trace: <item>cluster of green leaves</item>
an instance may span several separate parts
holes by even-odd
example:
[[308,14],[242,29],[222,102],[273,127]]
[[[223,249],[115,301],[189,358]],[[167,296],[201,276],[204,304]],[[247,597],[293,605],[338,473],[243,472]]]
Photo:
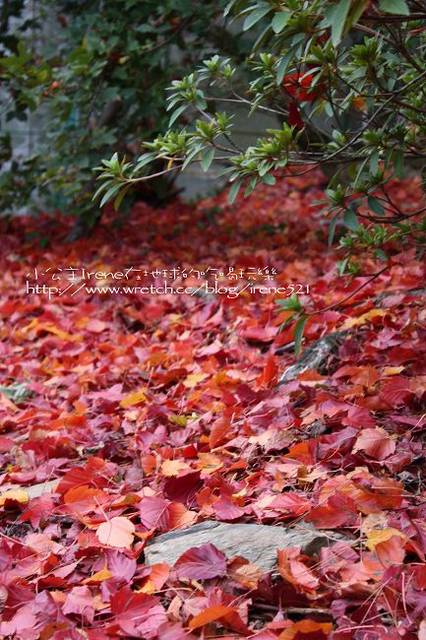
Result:
[[288,318],[280,325],[280,331],[284,330],[289,324],[294,324],[294,354],[298,356],[301,350],[304,330],[306,323],[308,319],[308,315],[298,295],[293,293],[290,297],[276,300],[277,311],[280,312],[284,311],[289,313]]
[[[2,136],[3,149],[0,160],[3,164],[0,186],[0,209],[7,212],[12,205],[28,204],[31,194],[41,194],[43,203],[51,207],[91,217],[97,214],[93,200],[93,166],[113,150],[132,159],[140,153],[140,140],[153,138],[166,127],[169,117],[165,109],[164,91],[172,80],[185,74],[205,55],[219,47],[232,56],[239,56],[238,39],[229,37],[221,19],[224,1],[195,3],[190,0],[144,0],[117,0],[105,3],[100,0],[41,0],[37,4],[37,20],[29,22],[10,21],[5,25],[3,46],[0,55],[0,80],[2,84],[2,110],[6,121],[25,120],[33,112],[43,130],[40,141],[36,146],[36,156],[19,161],[7,133]],[[159,201],[173,190],[171,182],[150,181],[148,197]],[[14,2],[13,15],[18,16],[23,4]]]
[[[117,154],[112,164],[107,161],[99,168],[101,185],[97,192],[106,202],[133,184],[149,180],[153,161],[161,159],[165,164],[164,173],[184,170],[191,162],[199,162],[205,172],[214,162],[222,166],[231,183],[230,200],[234,200],[241,188],[248,194],[260,183],[273,184],[277,173],[285,169],[298,175],[320,165],[330,174],[327,209],[330,216],[330,242],[336,225],[342,223],[351,231],[357,230],[360,215],[372,223],[399,223],[407,217],[389,198],[384,188],[391,177],[400,177],[413,165],[424,167],[426,136],[425,31],[426,5],[420,0],[232,0],[224,13],[244,31],[253,30],[257,37],[244,65],[235,65],[227,56],[215,55],[183,79],[173,81],[169,88],[168,109],[171,115],[167,130],[145,146],[144,152],[133,163]],[[241,149],[235,140],[231,108],[235,105],[246,107],[249,115],[257,110],[276,115],[278,127],[269,129],[250,146]]]

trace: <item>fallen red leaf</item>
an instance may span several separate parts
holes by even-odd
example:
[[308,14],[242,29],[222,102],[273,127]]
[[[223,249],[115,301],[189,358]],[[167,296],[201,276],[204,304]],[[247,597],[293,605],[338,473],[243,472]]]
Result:
[[226,575],[226,556],[212,544],[206,544],[199,547],[191,548],[179,557],[174,566],[176,573],[180,577],[199,580],[210,579],[218,577],[222,577]]

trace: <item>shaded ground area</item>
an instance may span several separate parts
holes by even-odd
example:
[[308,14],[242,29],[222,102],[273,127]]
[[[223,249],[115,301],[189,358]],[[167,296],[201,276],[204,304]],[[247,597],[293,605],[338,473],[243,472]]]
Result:
[[[387,640],[424,638],[426,569],[423,563],[426,546],[422,429],[425,383],[424,304],[419,291],[424,285],[424,271],[413,246],[390,246],[391,266],[347,301],[346,297],[369,278],[338,278],[335,252],[327,249],[327,228],[316,204],[323,196],[320,174],[282,180],[229,207],[224,194],[193,206],[177,204],[158,211],[139,204],[120,229],[108,219],[92,238],[66,245],[67,224],[54,228],[50,219],[18,221],[1,239],[0,412],[1,512],[0,568],[1,637],[34,640],[133,638],[184,640],[215,638]],[[260,523],[293,528],[305,523],[346,536],[309,558],[296,547],[279,551],[277,569],[269,574],[240,558],[227,558],[211,544],[189,552],[174,565],[144,565],[144,546],[159,534],[206,520]],[[275,300],[286,296],[265,290],[293,285],[312,313],[305,330],[304,353],[325,336],[339,331],[341,339],[312,367],[279,385],[278,381],[293,363],[293,328],[278,329],[289,313],[278,313]],[[195,289],[194,295],[108,291],[107,286],[163,286],[165,281]],[[393,201],[412,208],[423,199],[418,181],[390,184]],[[376,274],[384,264],[359,255],[364,274]],[[41,285],[69,288],[50,297]],[[83,280],[81,268],[106,275]],[[133,267],[128,280],[110,275]]]

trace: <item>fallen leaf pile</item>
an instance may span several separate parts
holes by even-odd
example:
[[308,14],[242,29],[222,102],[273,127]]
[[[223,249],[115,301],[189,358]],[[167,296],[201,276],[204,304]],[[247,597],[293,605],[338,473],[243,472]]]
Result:
[[[29,218],[17,219],[1,237],[0,322],[0,637],[21,640],[107,640],[115,637],[154,640],[236,639],[277,640],[426,640],[426,513],[424,476],[425,312],[422,297],[424,269],[414,245],[390,246],[390,267],[338,307],[333,306],[368,281],[368,277],[338,277],[336,251],[327,248],[327,228],[317,202],[324,196],[321,174],[282,179],[275,188],[263,187],[230,207],[223,193],[192,206],[178,202],[159,210],[140,203],[120,226],[108,216],[92,237],[69,243],[63,241],[71,223]],[[268,575],[241,557],[227,557],[212,543],[189,549],[173,565],[144,563],[144,547],[159,534],[207,520],[295,527],[302,522],[346,536],[309,558],[296,547],[277,550],[277,569]],[[322,363],[279,385],[280,376],[294,363],[292,325],[279,330],[289,313],[278,309],[275,301],[286,296],[259,289],[300,284],[311,288],[300,296],[311,314],[305,328],[304,354],[324,336],[336,333],[341,337]],[[222,287],[240,287],[236,297],[202,288],[195,294],[90,293],[83,285],[117,286],[112,274],[130,268],[157,272],[153,280],[163,284],[162,270],[180,269],[176,282],[198,289],[202,272]],[[58,286],[57,273],[83,268],[101,275],[96,283],[76,280],[59,296],[25,289],[26,282]],[[411,179],[388,186],[393,199],[402,206],[414,206],[423,200],[419,181]],[[360,255],[364,274],[375,274],[384,264]]]

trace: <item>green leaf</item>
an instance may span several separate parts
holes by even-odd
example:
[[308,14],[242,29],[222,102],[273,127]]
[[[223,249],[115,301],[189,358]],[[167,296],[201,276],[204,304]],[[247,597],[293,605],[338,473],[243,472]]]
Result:
[[271,24],[273,31],[277,34],[281,32],[287,24],[291,17],[291,13],[287,11],[282,11],[277,13],[276,13],[273,19]]
[[338,261],[336,264],[339,276],[343,276],[345,272],[349,259],[349,257],[347,257],[341,261]]
[[378,173],[379,167],[379,155],[377,151],[374,151],[370,156],[369,165],[369,169],[371,173],[371,174],[375,175]]
[[249,195],[253,192],[256,187],[258,182],[257,178],[252,178],[249,182],[245,190],[244,195],[244,196],[248,196]]
[[406,0],[380,0],[379,5],[380,8],[383,12],[392,14],[403,15],[409,15],[410,11],[408,6]]
[[294,314],[292,315],[279,325],[278,332],[279,333],[283,332],[294,320]]
[[268,40],[268,38],[270,30],[270,24],[267,24],[267,25],[262,31],[254,43],[252,48],[252,52],[257,51],[264,43],[267,47],[266,43]]
[[343,219],[344,223],[350,230],[354,231],[358,229],[360,225],[358,221],[357,215],[353,209],[346,209],[344,213],[344,215]]
[[382,261],[387,261],[388,259],[388,257],[386,253],[381,249],[376,249],[374,253],[377,258]]
[[210,148],[206,150],[205,150],[201,156],[201,158],[200,162],[203,172],[207,172],[211,165],[214,159],[215,154],[215,150],[214,148]]
[[272,10],[269,6],[267,7],[263,7],[252,12],[247,16],[244,22],[243,27],[243,31],[247,31],[249,29],[262,19],[266,15]]
[[404,155],[402,151],[403,150],[397,149],[399,150],[396,150],[393,158],[395,174],[400,179],[404,177]]
[[328,12],[327,19],[329,26],[331,26],[331,37],[332,43],[335,47],[340,43],[349,11],[351,7],[351,0],[341,0],[338,4],[333,6]]
[[232,184],[232,185],[229,190],[228,195],[228,200],[229,204],[233,204],[234,203],[239,191],[241,187],[241,181],[237,181]]
[[155,159],[156,155],[156,154],[152,152],[150,153],[146,153],[142,155],[138,158],[137,162],[134,168],[133,173],[137,173],[144,167]]
[[4,395],[14,402],[16,403],[21,402],[31,396],[31,392],[24,383],[14,383],[8,387],[6,386],[0,386],[0,393]]
[[304,330],[308,317],[303,314],[296,323],[294,330],[294,340],[295,344],[294,348],[294,352],[297,357],[300,353]]
[[278,64],[276,74],[276,80],[277,86],[281,84],[287,71],[288,67],[294,56],[294,46],[282,58]]
[[297,312],[302,310],[302,305],[297,294],[293,294],[289,297],[284,299],[280,299],[276,300],[276,304],[280,307],[281,310],[291,310]]
[[106,190],[109,186],[109,182],[103,182],[100,187],[97,189],[92,198],[93,201],[96,201],[102,192]]
[[350,12],[351,20],[351,26],[356,23],[363,14],[370,4],[370,0],[355,0],[351,9],[351,14]]
[[116,197],[114,201],[114,210],[117,212],[125,196],[132,186],[131,182],[123,188],[121,190]]
[[171,127],[174,123],[186,109],[187,105],[185,104],[183,105],[182,105],[174,111],[169,121],[168,127]]
[[380,201],[375,198],[371,196],[370,195],[367,199],[367,201],[368,205],[371,210],[378,215],[384,215],[385,211],[383,206]]
[[229,15],[230,12],[234,5],[236,4],[237,0],[231,0],[225,8],[224,13],[224,15],[225,17]]
[[111,200],[114,195],[118,192],[122,185],[120,183],[118,184],[114,184],[104,195],[100,202],[99,207],[102,208],[105,204]]
[[261,177],[262,182],[268,185],[275,185],[276,181],[275,177],[272,175],[267,173]]
[[338,217],[336,214],[331,221],[330,221],[328,233],[328,244],[330,247],[333,243],[335,234],[336,226],[338,221]]
[[120,165],[119,161],[118,154],[116,151],[111,158],[110,160],[105,163],[111,170],[118,170]]
[[181,168],[181,171],[185,171],[183,170],[192,162],[195,157],[203,148],[203,144],[201,143],[195,146],[187,155]]

